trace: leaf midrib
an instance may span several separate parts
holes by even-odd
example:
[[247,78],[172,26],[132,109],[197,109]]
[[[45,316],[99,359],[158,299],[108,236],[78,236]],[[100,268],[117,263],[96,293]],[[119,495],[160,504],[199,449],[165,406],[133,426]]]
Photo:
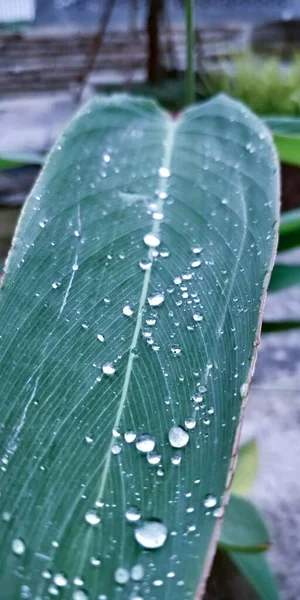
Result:
[[[132,371],[134,360],[134,356],[133,352],[137,345],[142,326],[143,310],[145,306],[147,298],[153,264],[153,251],[150,247],[148,254],[148,258],[151,263],[150,269],[145,271],[137,315],[135,327],[130,347],[121,396],[112,430],[118,429],[126,402]],[[171,165],[174,146],[175,134],[179,124],[180,120],[174,120],[165,113],[166,125],[166,137],[164,145],[165,151],[161,162],[161,166],[171,171]],[[114,438],[112,434],[106,455],[96,500],[100,502],[103,496],[107,480],[112,456],[111,447],[114,442]],[[159,176],[157,211],[163,213],[164,198],[159,197],[161,193],[167,192],[168,184],[168,178]],[[90,528],[86,533],[85,542],[83,546],[81,568],[82,569],[84,564],[91,534]],[[160,220],[153,220],[153,224],[151,233],[157,235],[160,231]]]

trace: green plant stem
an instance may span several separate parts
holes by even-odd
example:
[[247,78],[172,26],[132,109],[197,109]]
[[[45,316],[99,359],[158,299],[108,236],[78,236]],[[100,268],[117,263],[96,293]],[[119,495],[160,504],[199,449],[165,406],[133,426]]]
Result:
[[192,104],[195,100],[195,81],[194,58],[194,45],[195,47],[194,38],[195,38],[194,31],[194,0],[185,0],[186,26],[186,52],[187,60],[186,79],[185,83],[186,105]]

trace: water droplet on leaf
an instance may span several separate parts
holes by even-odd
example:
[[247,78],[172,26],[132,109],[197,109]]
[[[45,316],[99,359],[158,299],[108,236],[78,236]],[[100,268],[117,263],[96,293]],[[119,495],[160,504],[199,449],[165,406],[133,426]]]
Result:
[[128,304],[123,307],[122,311],[125,316],[130,317],[132,316],[134,311],[133,312],[133,308],[129,305]]
[[20,538],[15,538],[12,542],[12,549],[15,554],[20,556],[24,554],[26,547],[25,549],[25,544],[23,540]]
[[156,247],[160,245],[160,240],[158,236],[153,233],[146,233],[144,237],[144,243],[149,247]]
[[140,511],[136,508],[138,507],[129,507],[126,512],[125,515],[127,521],[130,522],[137,522],[141,517]]
[[160,292],[154,292],[148,296],[148,302],[150,306],[157,306],[161,305],[164,301],[164,293]]
[[109,376],[114,374],[116,370],[115,365],[114,367],[113,363],[107,362],[108,363],[104,363],[102,367],[102,370],[104,374]]
[[204,499],[204,504],[205,508],[212,508],[216,506],[217,502],[217,500],[215,496],[211,494],[207,494]]
[[138,437],[136,441],[136,448],[141,452],[146,453],[150,452],[154,449],[155,445],[155,440],[152,435],[151,437],[149,434],[143,434]]
[[182,428],[178,426],[173,426],[169,431],[168,438],[169,436],[169,441],[172,447],[179,448],[186,446],[189,440],[189,434]]
[[167,529],[165,525],[162,521],[157,520],[153,520],[145,521],[141,526],[136,528],[134,534],[136,540],[141,547],[148,549],[155,549],[159,548],[163,546],[167,538]]
[[100,521],[101,520],[99,516],[96,512],[97,511],[89,510],[85,515],[85,519],[88,524],[93,526],[97,525]]
[[116,570],[114,574],[114,578],[117,584],[123,585],[126,584],[129,580],[129,573],[127,569],[121,567],[117,569]]

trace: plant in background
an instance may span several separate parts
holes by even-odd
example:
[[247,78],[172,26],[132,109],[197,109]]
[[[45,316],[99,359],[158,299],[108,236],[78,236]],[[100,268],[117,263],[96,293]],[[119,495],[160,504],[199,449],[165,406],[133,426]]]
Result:
[[209,75],[211,94],[224,92],[246,103],[252,110],[261,115],[274,115],[281,114],[299,116],[300,112],[300,97],[299,93],[300,83],[300,55],[295,55],[290,65],[284,68],[281,61],[276,58],[261,58],[249,53],[234,58],[230,74],[224,68],[217,71],[211,71]]
[[[243,498],[231,496],[220,536],[221,521],[228,499],[243,410],[254,365],[262,307],[274,259],[278,216],[278,164],[268,128],[242,105],[223,96],[189,108],[175,119],[149,100],[119,95],[106,99],[96,99],[84,107],[55,146],[23,210],[5,268],[0,297],[2,389],[1,496],[2,524],[0,579],[8,598],[57,596],[74,600],[114,598],[149,599],[202,597],[217,540],[265,599],[277,598],[276,588],[262,553],[269,545],[268,533],[255,508]],[[187,9],[189,63],[187,93],[190,102],[193,95],[192,2]],[[286,221],[282,239],[290,236],[290,222]],[[247,448],[240,457],[241,462],[252,454]]]

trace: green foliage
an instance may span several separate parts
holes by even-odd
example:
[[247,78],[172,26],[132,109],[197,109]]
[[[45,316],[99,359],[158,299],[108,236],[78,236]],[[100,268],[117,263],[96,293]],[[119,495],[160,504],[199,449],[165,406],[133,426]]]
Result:
[[282,333],[282,332],[300,328],[300,321],[298,320],[286,320],[270,321],[268,320],[263,322],[262,329],[262,333]]
[[[281,219],[278,249],[279,252],[288,250],[300,246],[300,210],[296,209],[282,214]],[[271,293],[287,288],[291,286],[300,284],[300,265],[296,265],[276,264],[273,270],[268,292]],[[282,321],[263,321],[262,333],[267,333],[282,332],[300,328],[300,320],[284,320]]]
[[284,69],[279,58],[260,58],[254,55],[247,53],[236,58],[233,62],[232,73],[228,74],[224,70],[210,73],[211,93],[225,92],[244,102],[255,112],[261,115],[300,115],[300,56],[294,56],[290,69]]
[[258,468],[258,453],[257,446],[254,440],[252,440],[241,446],[240,451],[239,449],[237,464],[233,480],[231,489],[234,494],[241,495],[246,495],[252,487],[256,477]]
[[[277,584],[266,559],[262,553],[270,546],[270,538],[268,530],[261,515],[252,503],[238,495],[232,494],[225,514],[218,545],[227,554],[257,593],[261,600],[278,600]],[[240,447],[237,466],[233,481],[232,489],[237,493],[246,494],[253,484],[257,469],[257,448],[254,440]]]
[[237,552],[229,552],[228,554],[230,558],[237,567],[243,574],[256,591],[261,600],[279,600],[279,596],[275,579],[264,554]]
[[286,212],[281,215],[281,220],[280,224],[279,237],[278,250],[279,252],[288,250],[295,247],[300,246],[300,209],[296,209],[291,211]]
[[41,165],[44,163],[44,159],[42,155],[38,154],[31,154],[25,153],[27,154],[9,154],[0,156],[0,171],[18,167],[26,166],[31,165]]
[[[223,96],[187,110],[175,121],[149,100],[118,96],[92,102],[75,118],[49,158],[23,210],[0,292],[1,368],[1,420],[4,428],[0,447],[6,470],[1,482],[0,510],[12,516],[4,522],[0,553],[1,581],[7,600],[14,600],[25,581],[35,595],[44,596],[50,583],[41,575],[44,569],[65,573],[69,583],[64,592],[65,600],[72,598],[74,577],[82,577],[90,597],[129,598],[135,584],[131,579],[118,591],[119,568],[132,569],[138,562],[146,572],[138,588],[145,600],[150,598],[179,600],[195,591],[216,543],[214,509],[221,506],[246,387],[252,369],[261,303],[266,290],[266,271],[272,267],[278,210],[278,165],[272,143],[262,123],[244,107]],[[125,514],[133,505],[141,515],[141,522],[128,522]],[[168,578],[173,555],[177,555],[176,576]],[[246,149],[250,143],[257,147],[255,155]],[[93,556],[102,561],[100,569],[95,567]],[[154,550],[145,549],[152,543],[160,547]],[[155,446],[155,454],[142,452]]]
[[223,549],[227,551],[234,551],[255,553],[262,552],[268,549],[270,545],[269,534],[268,530],[263,520],[255,506],[248,500],[237,495],[232,494],[226,510],[224,519],[218,544]]
[[268,290],[270,292],[274,292],[300,284],[300,265],[294,265],[276,264],[273,270],[271,279]]

